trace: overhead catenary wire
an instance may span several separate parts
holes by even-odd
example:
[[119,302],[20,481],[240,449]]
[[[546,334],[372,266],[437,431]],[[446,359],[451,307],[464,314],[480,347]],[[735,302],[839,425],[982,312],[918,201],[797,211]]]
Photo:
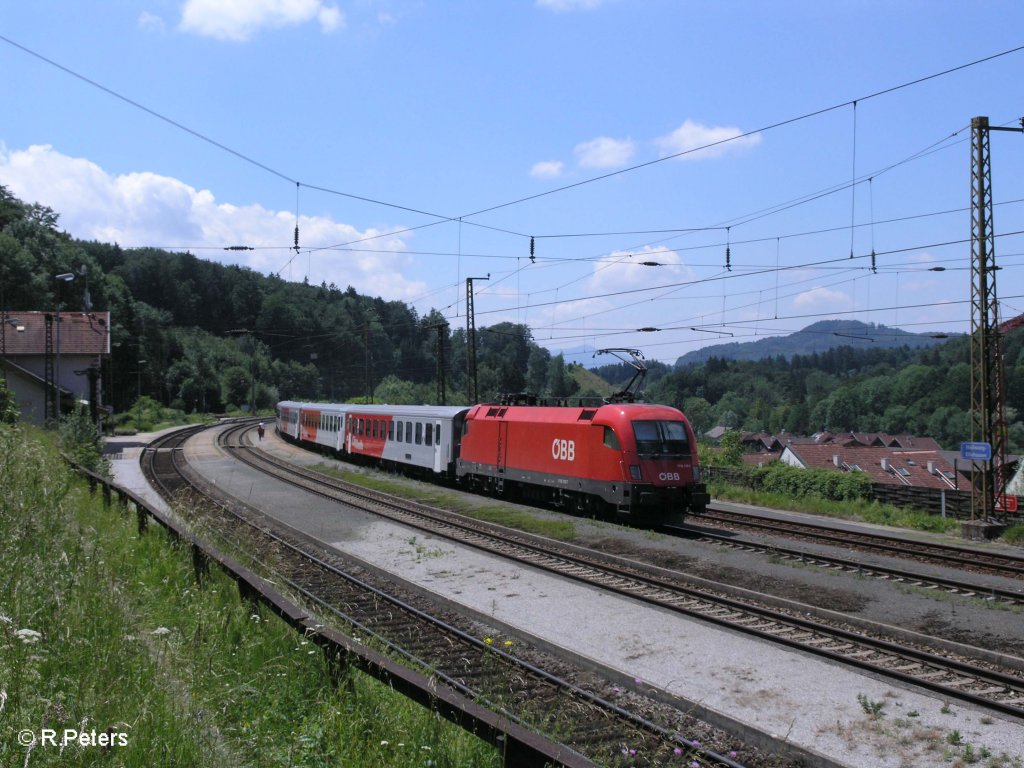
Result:
[[[448,222],[458,219],[466,220],[483,214],[639,170],[654,165],[719,146],[825,114],[844,107],[877,98],[1024,50],[1024,46],[1018,46],[870,93],[859,97],[778,121],[750,131],[730,136],[698,147],[692,148],[543,192],[519,198],[458,216],[449,216],[339,190],[331,187],[303,182],[308,189],[436,218]],[[110,88],[1,34],[0,40],[55,68],[216,148],[290,183],[299,183],[299,179],[271,167],[239,151]],[[525,238],[529,235],[502,230]]]
[[[296,183],[296,233],[294,249],[297,253],[299,249],[298,236],[298,192],[301,182],[286,175],[226,146],[207,137],[200,133],[170,119],[119,94],[84,77],[21,46],[0,35],[0,40],[10,43],[27,52],[100,89],[154,116],[167,122],[216,147],[232,154],[239,158],[275,175],[282,179]],[[542,194],[550,194],[577,186],[624,173],[667,160],[692,152],[698,151],[723,143],[748,136],[752,133],[761,132],[793,122],[827,112],[832,109],[837,109],[848,104],[852,104],[854,112],[855,135],[856,139],[856,111],[857,100],[849,102],[805,115],[775,124],[752,132],[711,144],[672,156],[664,157],[651,162],[638,165],[631,168],[621,169],[613,173],[582,181],[578,183],[547,192]],[[324,193],[337,194],[375,204],[383,205],[412,212],[418,215],[424,215],[438,218],[439,221],[429,223],[422,226],[434,226],[455,220],[455,217],[445,217],[439,214],[407,206],[400,206],[390,203],[332,189],[328,187],[322,187],[307,184],[308,189],[315,189]],[[907,83],[877,92],[865,97],[859,97],[861,101],[888,93],[953,72],[984,62],[1022,50],[1024,46],[1016,48],[962,65]],[[851,247],[850,258],[854,256],[853,249],[855,226],[860,226],[855,223],[855,185],[859,183],[856,177],[856,140],[854,140],[854,158],[851,184],[854,188],[851,192],[851,224],[850,228],[851,240]],[[474,222],[465,222],[474,226],[480,226],[513,235],[526,237],[528,236],[510,229],[505,229],[490,227]],[[733,266],[740,270],[740,265],[732,265],[729,256],[729,251],[731,244],[731,238],[728,226],[726,235],[727,263],[730,272]],[[496,209],[489,208],[459,217],[461,228],[461,221],[466,218],[478,215]],[[413,227],[408,229],[374,235],[378,237],[395,236],[401,232],[412,231]],[[872,255],[874,255],[874,244],[873,240],[874,232],[873,227],[875,223],[872,210],[872,220],[870,224],[872,228]],[[761,273],[760,272],[743,272],[742,275],[749,276]],[[779,240],[780,236],[765,239],[775,239],[778,253]],[[512,201],[498,207],[506,207],[519,201]],[[522,307],[522,311],[527,311],[530,307],[529,301],[526,306]],[[311,256],[313,249],[307,249],[306,254]],[[780,273],[778,269],[775,273],[777,282]],[[869,189],[873,177],[868,177]],[[513,274],[519,274],[521,269],[517,268]],[[608,296],[621,295],[614,293],[603,295]],[[598,260],[603,257],[592,257],[592,260]],[[530,236],[532,246],[534,236]],[[544,306],[539,303],[532,306]],[[786,269],[798,268],[794,266]],[[482,312],[478,314],[487,314],[487,312]],[[533,199],[533,197],[523,199]],[[777,262],[776,267],[780,267]],[[513,256],[511,258],[519,258]],[[738,240],[736,242],[743,242]]]

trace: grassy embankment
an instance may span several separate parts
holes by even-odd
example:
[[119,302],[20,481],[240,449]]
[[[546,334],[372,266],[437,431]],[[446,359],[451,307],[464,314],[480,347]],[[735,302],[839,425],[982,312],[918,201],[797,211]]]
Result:
[[[342,685],[333,687],[321,652],[275,617],[239,600],[235,584],[214,569],[202,588],[195,584],[189,550],[175,546],[157,525],[139,537],[133,516],[103,507],[101,496],[90,497],[85,483],[65,469],[48,435],[0,424],[0,686],[0,764],[23,766],[287,766],[491,766],[501,762],[493,749],[358,672],[349,672]],[[82,732],[87,742],[112,741],[113,747],[85,746],[78,742],[59,748],[66,728]],[[56,731],[57,747],[39,742],[44,728]]]

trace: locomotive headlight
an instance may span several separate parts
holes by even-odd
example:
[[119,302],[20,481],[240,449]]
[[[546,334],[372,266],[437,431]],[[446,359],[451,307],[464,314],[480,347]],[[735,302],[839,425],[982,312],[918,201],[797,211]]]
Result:
[[642,480],[641,466],[637,465],[630,465],[630,474],[632,480],[638,482]]

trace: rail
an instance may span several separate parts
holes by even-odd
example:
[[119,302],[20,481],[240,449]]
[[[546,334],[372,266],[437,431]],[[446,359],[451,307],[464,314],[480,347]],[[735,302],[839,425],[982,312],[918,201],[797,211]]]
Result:
[[318,623],[314,617],[273,588],[264,579],[194,535],[175,520],[163,514],[139,495],[65,458],[68,464],[88,481],[91,493],[102,490],[104,505],[111,506],[115,499],[125,509],[134,504],[140,536],[145,532],[151,519],[163,527],[173,540],[185,543],[190,547],[196,578],[200,584],[212,561],[237,584],[241,600],[260,603],[321,649],[331,668],[349,666],[367,674],[413,701],[436,712],[451,722],[500,750],[505,768],[532,768],[543,765],[588,768],[596,764],[565,746],[549,740],[455,692],[435,685],[431,679],[355,642],[344,634]]

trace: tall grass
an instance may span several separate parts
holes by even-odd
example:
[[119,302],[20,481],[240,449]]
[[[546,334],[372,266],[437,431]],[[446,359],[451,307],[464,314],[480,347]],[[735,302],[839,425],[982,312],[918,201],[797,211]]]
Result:
[[[501,762],[495,750],[358,672],[348,672],[340,686],[333,685],[320,650],[273,616],[240,601],[233,581],[213,571],[202,588],[195,583],[188,549],[178,549],[158,527],[139,537],[132,517],[105,507],[63,466],[55,449],[37,433],[0,425],[0,658],[0,764],[16,766],[356,766],[492,766]],[[72,743],[62,748],[37,741],[46,728],[55,730],[59,742],[68,728],[86,734],[86,741],[99,742],[105,734],[124,734],[125,743],[106,748]],[[21,730],[38,737],[34,746],[19,743]]]
[[786,493],[767,492],[729,484],[716,483],[709,486],[709,492],[715,500],[731,501],[824,516],[848,519],[915,530],[949,533],[957,532],[960,526],[959,521],[953,518],[945,518],[925,512],[882,504],[872,501],[861,499],[845,501],[832,501],[813,494],[797,496]]

